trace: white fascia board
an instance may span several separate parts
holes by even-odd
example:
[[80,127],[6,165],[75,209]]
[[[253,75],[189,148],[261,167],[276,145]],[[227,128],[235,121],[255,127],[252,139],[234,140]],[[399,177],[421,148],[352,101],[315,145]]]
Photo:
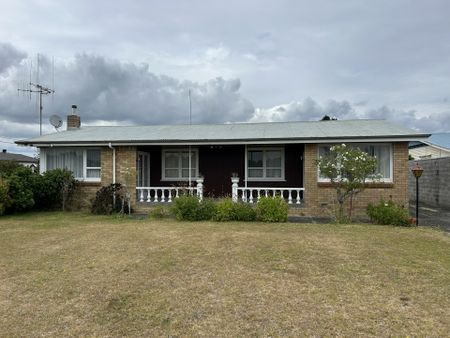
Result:
[[135,142],[131,141],[127,142],[120,141],[116,142],[113,141],[104,143],[103,142],[69,143],[49,143],[33,144],[33,146],[41,148],[42,147],[93,147],[104,146],[109,147],[110,143],[113,146],[149,146],[153,145],[158,146],[170,146],[221,145],[244,145],[285,144],[309,144],[344,143],[358,143],[362,142],[366,143],[371,142],[375,143],[392,142],[402,142],[419,141],[424,142],[428,137],[407,137],[367,138],[361,137],[359,138],[353,138],[317,139],[311,139],[261,140],[257,140],[215,141],[191,141],[143,142],[139,141]]

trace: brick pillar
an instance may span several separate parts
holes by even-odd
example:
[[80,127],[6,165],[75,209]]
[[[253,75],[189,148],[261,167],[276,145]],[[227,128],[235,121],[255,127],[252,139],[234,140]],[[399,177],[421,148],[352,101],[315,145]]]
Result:
[[304,153],[304,189],[305,187],[304,195],[306,207],[307,211],[305,212],[309,215],[315,215],[317,211],[318,196],[317,177],[317,168],[315,162],[317,155],[317,144],[305,144]]
[[127,184],[127,188],[130,193],[132,207],[135,206],[136,200],[136,166],[137,150],[135,146],[116,146],[116,183]]

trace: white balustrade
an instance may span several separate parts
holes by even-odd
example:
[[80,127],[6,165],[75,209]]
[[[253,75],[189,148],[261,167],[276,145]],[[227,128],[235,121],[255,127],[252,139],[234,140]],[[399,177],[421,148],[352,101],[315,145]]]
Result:
[[179,197],[183,192],[187,192],[191,195],[196,195],[199,199],[203,198],[203,191],[199,192],[198,187],[189,187],[191,188],[183,187],[136,187],[137,194],[137,198],[139,202],[157,203],[172,203],[174,199]]
[[279,196],[287,200],[288,204],[301,204],[304,198],[304,188],[283,188],[251,187],[235,187],[236,195],[232,194],[233,200],[237,202],[240,198],[244,202],[253,203],[257,202],[263,197],[274,197]]
[[136,187],[137,195],[137,199],[139,202],[158,203],[172,203],[174,199],[178,198],[183,192],[187,192],[189,195],[198,197],[201,202],[203,199],[203,185],[204,179],[199,177],[196,181],[197,185],[194,187],[178,187],[174,186],[162,187]]

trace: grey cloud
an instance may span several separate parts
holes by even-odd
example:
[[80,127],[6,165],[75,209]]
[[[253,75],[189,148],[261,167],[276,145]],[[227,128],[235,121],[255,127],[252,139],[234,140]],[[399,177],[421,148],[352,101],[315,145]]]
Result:
[[277,106],[267,109],[258,109],[254,115],[251,121],[303,121],[320,120],[325,115],[334,116],[343,119],[357,118],[354,108],[346,101],[329,100],[323,105],[308,97],[302,101],[294,101],[288,104]]
[[302,101],[295,101],[287,104],[265,109],[258,108],[251,120],[253,122],[278,121],[309,121],[320,120],[325,114],[342,120],[351,119],[385,119],[397,124],[424,132],[434,133],[437,132],[448,132],[450,129],[450,111],[446,111],[439,113],[432,113],[425,116],[420,116],[415,110],[408,110],[396,109],[384,106],[374,109],[362,110],[358,110],[357,105],[353,105],[346,101],[327,100],[325,104],[321,104],[309,97]]
[[384,106],[377,109],[373,109],[365,112],[363,116],[367,118],[384,119],[390,120],[404,126],[422,131],[431,133],[442,132],[450,132],[450,110],[438,113],[432,113],[426,116],[419,116],[415,110],[403,110],[395,109]]
[[[253,104],[239,93],[241,84],[239,79],[226,80],[219,77],[203,83],[183,81],[164,75],[157,75],[151,72],[147,64],[124,63],[99,56],[84,53],[76,55],[69,63],[56,63],[54,71],[56,92],[53,101],[48,97],[44,97],[44,122],[47,123],[48,117],[53,114],[65,115],[71,104],[78,104],[82,121],[90,122],[99,120],[137,124],[168,124],[189,122],[189,90],[191,90],[192,106],[192,123],[216,123],[245,121],[252,117],[254,110]],[[20,79],[13,77],[27,73],[22,69],[9,77],[0,80],[0,86],[4,85],[8,89],[0,94],[0,105],[1,119],[18,123],[30,123],[37,122],[34,101],[30,102],[25,98],[17,96],[16,88],[5,83],[18,83]],[[43,55],[40,60],[40,79],[42,84],[51,86],[51,60]]]
[[10,67],[19,65],[22,60],[26,58],[27,54],[19,50],[9,43],[4,43],[0,42],[0,74],[1,74],[6,71]]

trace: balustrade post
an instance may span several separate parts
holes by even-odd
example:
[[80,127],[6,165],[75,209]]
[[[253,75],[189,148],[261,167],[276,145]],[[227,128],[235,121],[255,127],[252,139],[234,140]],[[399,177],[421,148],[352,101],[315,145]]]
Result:
[[239,177],[231,177],[232,187],[232,201],[234,202],[238,202],[238,189]]
[[203,186],[204,178],[202,177],[200,177],[196,180],[197,184],[197,196],[200,202],[201,201],[203,200]]

